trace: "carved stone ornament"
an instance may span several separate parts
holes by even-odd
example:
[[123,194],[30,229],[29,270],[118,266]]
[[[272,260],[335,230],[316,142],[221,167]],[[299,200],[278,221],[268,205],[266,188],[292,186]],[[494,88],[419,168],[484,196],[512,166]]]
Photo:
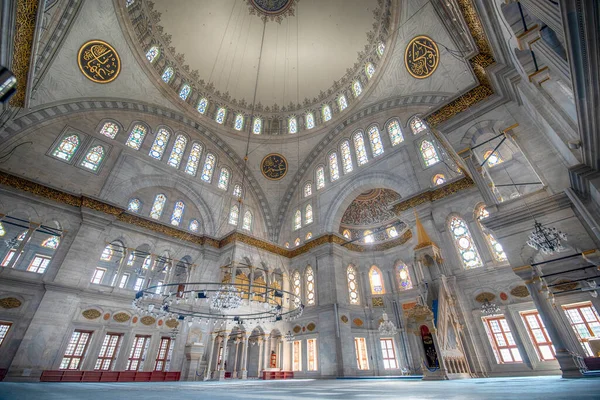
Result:
[[149,316],[146,316],[142,317],[141,320],[140,320],[142,324],[149,326],[149,325],[153,325],[156,321],[157,320],[153,317]]
[[349,320],[347,316],[346,315],[342,315],[341,318],[340,318],[343,323],[348,323]]
[[515,287],[509,292],[512,296],[520,298],[524,298],[529,296],[529,292],[526,286],[524,285],[520,285]]
[[373,307],[383,307],[384,305],[384,301],[382,297],[373,297],[372,299],[372,303]]
[[355,318],[353,321],[354,325],[358,326],[356,327],[361,327],[363,325],[363,321],[359,318]]
[[179,323],[177,320],[173,319],[170,319],[165,322],[165,324],[166,326],[172,329],[178,327]]
[[0,299],[0,307],[7,309],[17,308],[21,306],[22,302],[16,298],[12,297],[8,297]]
[[124,312],[121,312],[114,314],[113,318],[116,322],[123,323],[129,321],[129,320],[131,317],[130,315]]
[[316,328],[316,324],[315,324],[311,322],[312,323],[310,323],[306,326],[307,330],[311,331],[311,332],[315,330]]
[[571,280],[563,279],[558,282],[556,282],[560,284],[554,287],[554,289],[558,291],[565,291],[572,290],[578,287],[579,287],[579,283],[570,281]]
[[429,307],[425,305],[417,304],[406,312],[407,317],[409,320],[413,320],[418,323],[425,321],[425,320],[433,318],[433,313]]
[[101,312],[95,309],[89,309],[82,312],[82,316],[87,319],[92,320],[99,318],[102,314]]
[[302,328],[298,325],[297,325],[293,328],[293,332],[297,334],[301,332]]

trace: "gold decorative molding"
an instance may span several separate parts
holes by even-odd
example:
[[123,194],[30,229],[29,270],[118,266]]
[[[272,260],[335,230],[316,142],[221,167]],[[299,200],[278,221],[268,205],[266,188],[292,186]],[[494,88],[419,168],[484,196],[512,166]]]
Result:
[[475,300],[480,303],[484,303],[487,300],[489,302],[493,301],[496,297],[496,295],[490,292],[485,292],[481,293],[475,297]]
[[18,0],[17,4],[14,43],[13,60],[11,69],[17,80],[17,90],[10,100],[10,105],[14,107],[25,107],[25,103],[29,73],[31,65],[32,53],[34,45],[35,29],[37,20],[38,6],[41,3],[37,0]]
[[82,312],[82,316],[87,319],[92,320],[99,318],[102,314],[101,312],[95,309],[89,309]]
[[392,206],[392,211],[398,214],[422,204],[439,200],[463,190],[474,186],[474,181],[466,176],[458,180],[450,183],[449,183],[438,188],[432,189],[413,197],[411,197]]
[[18,299],[14,297],[7,297],[5,298],[0,299],[0,307],[6,309],[11,309],[20,307],[23,303]]
[[349,319],[346,315],[342,315],[340,318],[343,323],[348,323]]
[[120,312],[115,314],[114,314],[113,318],[116,322],[123,323],[128,321],[131,317],[130,315],[124,312]]
[[149,316],[145,316],[140,319],[140,321],[141,323],[147,326],[153,325],[156,321],[157,320],[153,317]]
[[529,292],[526,286],[522,285],[519,285],[510,290],[510,294],[515,297],[522,298],[528,297],[529,296]]
[[177,328],[179,324],[180,323],[176,320],[174,319],[170,319],[165,322],[165,324],[166,326],[172,329]]
[[312,322],[310,323],[306,326],[306,328],[307,330],[312,332],[313,331],[316,329],[316,324]]
[[297,334],[301,332],[302,328],[298,325],[297,325],[293,328],[293,332]]
[[360,327],[365,323],[359,318],[355,318],[353,321],[354,325],[358,327]]
[[372,306],[375,307],[384,307],[384,302],[383,297],[373,297],[372,300]]
[[431,309],[426,305],[416,304],[415,306],[406,311],[407,319],[418,323],[423,322],[429,319],[433,319],[433,313]]

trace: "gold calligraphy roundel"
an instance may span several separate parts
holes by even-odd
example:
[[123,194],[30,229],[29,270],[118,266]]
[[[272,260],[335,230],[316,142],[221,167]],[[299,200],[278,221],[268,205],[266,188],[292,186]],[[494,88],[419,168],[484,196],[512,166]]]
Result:
[[432,75],[436,69],[439,63],[439,51],[436,43],[432,39],[427,36],[417,36],[410,41],[405,51],[405,65],[409,73],[414,77],[418,79],[423,79]]
[[77,62],[82,73],[90,80],[97,83],[108,83],[116,79],[120,72],[121,66],[121,62],[118,54],[114,48],[106,42],[99,40],[91,40],[82,45],[79,51]]
[[281,154],[271,153],[264,157],[261,163],[261,172],[267,179],[272,180],[280,180],[286,175],[288,168],[287,160]]

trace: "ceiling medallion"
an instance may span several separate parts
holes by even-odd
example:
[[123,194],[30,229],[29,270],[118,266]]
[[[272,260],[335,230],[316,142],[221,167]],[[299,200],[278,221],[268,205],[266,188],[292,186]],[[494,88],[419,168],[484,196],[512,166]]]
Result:
[[418,79],[424,79],[432,75],[435,71],[439,63],[439,51],[436,43],[432,39],[427,36],[417,36],[410,41],[405,51],[405,65],[409,73],[414,77]]
[[268,20],[275,21],[279,23],[283,20],[283,17],[296,15],[293,7],[298,0],[246,0],[249,4],[249,10],[251,15],[259,15],[265,22]]
[[288,167],[287,160],[281,154],[271,153],[264,157],[261,163],[261,171],[264,177],[270,180],[279,180],[283,178],[287,173]]
[[86,78],[97,83],[108,83],[116,79],[120,72],[121,64],[119,56],[115,49],[107,43],[101,40],[92,40],[83,44],[79,51],[77,60],[79,68]]

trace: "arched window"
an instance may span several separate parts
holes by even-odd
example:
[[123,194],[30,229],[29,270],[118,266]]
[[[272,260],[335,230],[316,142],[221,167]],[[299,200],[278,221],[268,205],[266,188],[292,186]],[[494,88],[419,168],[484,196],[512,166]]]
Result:
[[151,267],[151,265],[152,259],[150,255],[149,255],[145,257],[142,265],[142,269],[147,270]]
[[245,211],[243,218],[242,229],[249,231],[251,230],[252,224],[252,216],[251,212],[247,210],[248,211]]
[[105,151],[104,147],[100,145],[97,145],[90,148],[81,162],[80,165],[85,168],[95,172],[98,171],[101,164],[105,157]]
[[436,186],[444,184],[446,181],[446,179],[444,175],[442,174],[436,174],[432,179],[433,184]]
[[160,129],[157,134],[149,153],[150,156],[158,160],[161,160],[163,156],[165,150],[170,137],[170,133],[165,129]]
[[225,107],[219,107],[215,116],[215,121],[220,124],[223,124],[225,120],[226,116],[226,111],[227,111]]
[[333,152],[329,154],[329,157],[330,178],[332,182],[338,180],[339,178],[339,169],[338,164],[337,153]]
[[454,240],[454,244],[465,269],[470,269],[480,267],[483,265],[466,223],[463,219],[457,216],[453,216],[450,220],[449,227]]
[[385,50],[385,44],[382,42],[380,42],[377,47],[377,52],[380,57],[382,56]]
[[221,169],[219,178],[218,183],[218,188],[227,191],[231,173],[230,172],[227,168],[223,167]]
[[315,125],[314,116],[312,112],[311,113],[307,113],[305,117],[305,121],[306,129],[310,129],[314,128]]
[[3,225],[2,224],[1,222],[0,224],[0,237],[3,237],[6,233],[6,231]]
[[194,219],[192,219],[189,224],[189,230],[193,232],[198,232],[199,228],[199,224],[198,220]]
[[398,290],[405,290],[412,289],[413,285],[411,280],[409,270],[407,265],[400,261],[395,268],[396,277],[398,285]]
[[353,136],[353,140],[356,154],[357,158],[357,162],[359,166],[366,164],[368,161],[368,159],[364,142],[364,138],[362,132],[356,132]]
[[355,269],[351,264],[347,268],[347,278],[348,284],[349,298],[350,304],[358,305],[360,301],[358,290],[357,274]]
[[293,134],[297,133],[298,127],[297,118],[294,116],[293,116],[288,119],[288,132],[289,134]]
[[57,249],[58,246],[60,242],[60,237],[56,236],[51,236],[42,242],[42,247],[48,248],[51,249]]
[[253,124],[253,134],[260,134],[262,130],[262,119],[259,117],[254,117]]
[[205,98],[201,98],[198,103],[197,107],[197,111],[202,114],[205,114],[208,106],[208,100]]
[[183,135],[178,135],[173,146],[168,162],[169,165],[175,168],[179,168],[180,163],[186,148],[187,142],[187,138]]
[[308,197],[312,195],[312,184],[309,182],[304,185],[304,197]]
[[319,166],[316,170],[316,180],[317,190],[321,189],[325,187],[325,177],[324,168],[323,166]]
[[230,210],[229,219],[229,224],[237,226],[239,215],[239,208],[237,204],[232,205],[232,206]]
[[196,174],[199,162],[203,149],[201,144],[196,142],[192,144],[191,150],[189,154],[188,159],[185,170],[186,173],[195,176]]
[[289,242],[285,242],[284,247],[287,249],[289,249],[290,245]]
[[53,151],[52,155],[57,158],[61,159],[65,161],[70,161],[76,152],[80,145],[81,141],[78,135],[74,134],[65,135],[58,144]]
[[191,92],[191,88],[188,84],[184,84],[181,88],[179,93],[179,97],[183,100],[186,101],[189,96]]
[[239,199],[240,198],[242,197],[242,189],[241,185],[237,184],[235,186],[234,184],[233,195],[234,197]]
[[141,203],[139,199],[135,198],[134,198],[130,200],[128,204],[128,211],[137,213],[138,212],[139,212],[141,207]]
[[110,261],[114,253],[110,245],[107,245],[104,249],[101,255],[100,259],[103,261]]
[[351,239],[351,232],[347,229],[346,228],[343,232],[343,236],[347,239]]
[[136,150],[140,149],[148,129],[144,125],[136,124],[131,131],[126,143],[126,145]]
[[384,285],[383,276],[379,268],[373,265],[369,272],[369,277],[371,288],[371,293],[376,295],[381,294],[385,294],[385,290]]
[[395,146],[399,144],[404,140],[399,121],[396,119],[394,119],[387,123],[387,129],[392,145]]
[[325,122],[329,121],[332,117],[331,109],[329,105],[325,104],[327,105],[323,105],[322,110],[322,115],[323,119]]
[[350,144],[348,140],[345,140],[341,143],[340,150],[341,148],[342,162],[344,174],[346,174],[352,172],[353,168],[350,148]]
[[415,135],[425,130],[426,126],[422,120],[418,117],[414,117],[411,121],[410,123],[410,127],[413,134]]
[[419,147],[420,153],[426,167],[428,167],[437,163],[440,161],[438,154],[434,145],[430,140],[426,139],[421,141]]
[[244,116],[240,113],[241,114],[237,114],[235,120],[234,125],[234,129],[238,131],[241,131],[243,128],[244,120]]
[[206,182],[211,182],[212,176],[214,169],[214,165],[216,160],[215,156],[211,153],[207,153],[204,165],[201,176],[201,179]]
[[133,266],[135,260],[135,256],[134,252],[131,252],[128,257],[127,262],[127,266]]
[[185,205],[182,201],[177,201],[175,204],[171,218],[171,224],[175,226],[179,226],[180,225],[183,214],[184,213]]
[[296,211],[294,214],[294,221],[293,227],[294,225],[294,230],[297,230],[301,228],[302,224],[301,212],[300,210],[296,210]]
[[300,238],[296,238],[294,242],[294,243],[296,247],[300,245]]
[[116,123],[110,122],[105,122],[100,130],[100,133],[105,136],[110,138],[111,139],[115,139],[115,138],[119,131],[119,127]]
[[149,62],[153,63],[159,56],[160,55],[160,51],[158,47],[156,46],[152,46],[148,51],[146,54],[146,58],[147,58]]
[[389,238],[394,238],[398,236],[398,234],[397,229],[393,226],[387,229],[387,233]]
[[308,232],[305,237],[305,240],[308,240],[312,238],[312,232]]
[[489,150],[485,152],[483,157],[485,161],[487,158],[487,162],[486,162],[488,167],[492,167],[501,163],[504,161],[501,157],[497,151]]
[[348,105],[347,100],[345,95],[341,94],[338,98],[337,101],[340,111],[342,111],[347,108]]
[[160,219],[161,216],[163,212],[164,206],[166,202],[166,196],[163,194],[158,194],[155,198],[150,214],[150,217],[154,219]]
[[368,62],[365,66],[365,72],[369,80],[370,79],[371,79],[375,72],[375,68],[373,64],[370,62]]
[[359,80],[355,80],[352,85],[352,89],[355,97],[359,97],[362,92],[362,86]]
[[371,126],[368,131],[369,138],[371,146],[373,156],[376,157],[384,153],[384,149],[382,143],[380,135],[379,130],[376,126]]
[[480,204],[475,211],[475,215],[479,226],[483,234],[487,241],[495,260],[499,262],[503,262],[507,260],[507,257],[500,243],[498,243],[494,236],[485,229],[481,223],[481,220],[486,218],[489,216],[489,212],[486,209],[484,204]]
[[305,208],[305,225],[309,224],[313,222],[313,213],[312,206],[309,204],[307,204]]
[[296,270],[295,270],[292,275],[292,292],[294,295],[294,305],[295,307],[299,307],[301,303],[301,280],[300,273]]
[[373,243],[374,241],[374,237],[371,230],[365,230],[363,233],[363,239],[365,243]]
[[306,290],[305,296],[307,305],[311,306],[315,305],[315,278],[313,270],[311,266],[307,266],[305,270],[305,292]]
[[171,80],[173,76],[174,72],[173,68],[169,66],[164,71],[162,75],[162,79],[165,83],[169,83]]

